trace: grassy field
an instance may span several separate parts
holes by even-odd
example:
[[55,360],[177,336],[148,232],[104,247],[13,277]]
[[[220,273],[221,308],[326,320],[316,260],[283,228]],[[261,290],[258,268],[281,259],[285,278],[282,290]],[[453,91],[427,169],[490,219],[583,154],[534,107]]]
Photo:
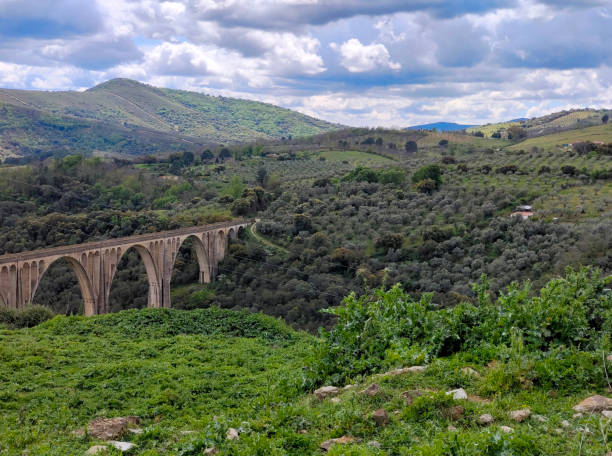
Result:
[[570,144],[575,142],[592,141],[612,142],[612,123],[581,129],[571,130],[544,136],[540,137],[531,138],[516,144],[509,147],[510,150],[528,150],[533,147],[547,148],[551,148],[565,144]]
[[[82,455],[90,446],[105,443],[75,432],[96,417],[139,415],[143,432],[122,437],[136,444],[133,455],[202,455],[205,448],[216,447],[221,455],[318,455],[322,441],[347,435],[360,439],[355,444],[332,446],[329,455],[564,455],[569,454],[602,455],[610,445],[610,425],[593,414],[574,418],[572,407],[592,391],[562,393],[553,395],[541,389],[490,392],[499,372],[458,356],[432,361],[423,373],[367,377],[334,399],[318,400],[300,388],[303,369],[316,344],[315,338],[294,332],[269,317],[217,310],[179,311],[151,309],[94,317],[58,317],[36,328],[16,331],[0,330],[0,455],[53,456]],[[524,407],[545,418],[516,423],[509,416],[510,411]],[[371,414],[382,407],[388,412],[390,422],[385,426],[376,426]],[[443,393],[460,386],[466,390],[471,400],[457,400]],[[496,421],[488,428],[475,423],[482,413],[490,413]],[[368,396],[361,391],[375,381],[381,389],[376,395]],[[239,440],[227,441],[225,435],[230,426],[238,430]],[[461,370],[468,365],[480,373],[476,377]],[[515,430],[509,435],[500,430],[504,424]],[[408,401],[405,391],[413,391],[414,401]],[[114,449],[107,454],[121,454]]]

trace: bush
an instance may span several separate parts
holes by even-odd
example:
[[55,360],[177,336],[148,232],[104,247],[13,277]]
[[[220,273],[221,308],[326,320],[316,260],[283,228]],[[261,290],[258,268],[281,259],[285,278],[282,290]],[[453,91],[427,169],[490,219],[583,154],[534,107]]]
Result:
[[52,310],[43,306],[33,305],[22,309],[16,309],[0,308],[0,323],[10,328],[27,328],[36,326],[56,316]]
[[439,165],[431,164],[433,165],[427,165],[420,168],[413,174],[412,179],[412,183],[417,183],[423,180],[427,179],[431,179],[436,184],[436,188],[442,183],[441,174],[441,169]]
[[[490,299],[486,276],[474,288],[478,296],[478,305],[463,303],[448,309],[435,310],[431,304],[432,294],[425,294],[417,301],[403,291],[399,284],[388,290],[382,288],[371,291],[358,298],[353,293],[344,299],[342,306],[325,311],[338,317],[337,325],[329,332],[322,331],[323,345],[319,354],[316,369],[321,379],[329,378],[337,384],[357,375],[373,373],[383,368],[402,366],[413,357],[447,356],[461,352],[471,353],[477,358],[491,356],[490,347],[500,347],[494,351],[501,359],[514,360],[514,365],[500,367],[501,372],[492,371],[488,382],[494,388],[512,389],[528,381],[538,381],[545,385],[569,386],[563,382],[564,375],[555,374],[559,369],[547,372],[547,359],[560,359],[560,349],[566,358],[575,359],[581,367],[574,375],[575,381],[584,383],[593,377],[593,369],[589,367],[589,356],[585,362],[575,350],[594,352],[609,341],[612,331],[612,292],[607,288],[612,278],[603,278],[598,270],[585,268],[578,271],[568,269],[565,278],[552,279],[540,292],[538,296],[532,296],[528,282],[522,286],[515,283],[493,303]],[[532,379],[525,376],[534,369],[536,374]]]

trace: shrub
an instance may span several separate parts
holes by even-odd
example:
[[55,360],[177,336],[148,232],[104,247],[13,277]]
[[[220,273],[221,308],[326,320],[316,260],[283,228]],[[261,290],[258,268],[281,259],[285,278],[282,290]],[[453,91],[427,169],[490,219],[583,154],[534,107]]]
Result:
[[439,165],[431,164],[433,165],[427,165],[420,168],[413,174],[412,179],[412,183],[417,183],[425,179],[431,179],[436,184],[436,188],[440,185],[442,181],[441,176],[441,169]]
[[[341,307],[325,310],[338,318],[337,325],[329,332],[322,331],[323,342],[315,369],[323,380],[328,377],[338,383],[356,375],[373,373],[384,367],[402,366],[406,356],[446,356],[461,352],[469,352],[480,358],[480,353],[490,353],[489,346],[500,347],[495,352],[507,364],[491,371],[487,382],[491,387],[510,390],[537,380],[545,385],[570,386],[563,382],[564,375],[557,375],[558,369],[546,374],[548,359],[560,359],[559,353],[581,365],[574,375],[575,381],[583,384],[593,377],[592,357],[583,358],[576,350],[594,351],[608,343],[612,332],[612,294],[608,288],[611,278],[603,278],[598,270],[585,268],[577,271],[568,268],[565,278],[552,279],[535,297],[531,295],[529,284],[514,284],[493,303],[489,297],[486,276],[474,288],[478,296],[478,306],[468,303],[462,303],[452,308],[437,310],[431,306],[432,294],[424,294],[418,301],[406,294],[398,284],[387,290],[380,288],[369,292],[358,298],[354,293],[345,298]],[[561,364],[569,367],[570,361]]]
[[53,311],[46,307],[37,305],[33,305],[22,309],[16,309],[0,308],[0,323],[10,328],[27,328],[36,326],[54,317],[55,315]]

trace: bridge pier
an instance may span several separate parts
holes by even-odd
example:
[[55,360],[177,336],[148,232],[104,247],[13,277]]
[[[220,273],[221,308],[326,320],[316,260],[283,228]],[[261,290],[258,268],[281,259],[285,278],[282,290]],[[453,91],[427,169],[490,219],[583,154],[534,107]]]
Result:
[[64,259],[75,273],[83,298],[85,316],[110,312],[109,298],[113,279],[122,256],[129,250],[133,248],[137,251],[145,267],[149,286],[148,295],[148,307],[171,307],[170,284],[175,261],[181,246],[188,239],[192,240],[199,267],[199,283],[209,283],[217,274],[218,264],[224,257],[228,239],[235,238],[239,229],[246,227],[250,221],[234,221],[205,226],[89,243],[0,256],[0,306],[19,309],[24,307],[33,301],[38,286],[44,274],[55,261]]

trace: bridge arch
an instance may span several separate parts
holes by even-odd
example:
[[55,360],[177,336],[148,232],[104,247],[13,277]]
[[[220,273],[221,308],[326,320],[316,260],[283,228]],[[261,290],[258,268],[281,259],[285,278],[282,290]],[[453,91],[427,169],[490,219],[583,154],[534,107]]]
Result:
[[180,249],[187,240],[191,241],[195,252],[199,268],[199,283],[209,283],[211,280],[211,267],[209,255],[204,243],[200,237],[194,234],[184,238],[177,243],[176,250],[176,254],[173,260],[170,273],[172,274]]
[[37,281],[35,286],[31,291],[30,301],[34,301],[35,294],[45,274],[51,267],[55,263],[60,260],[64,260],[69,267],[76,275],[84,305],[83,306],[83,315],[88,316],[94,315],[97,313],[96,300],[92,285],[87,272],[81,262],[70,256],[59,256],[52,261],[43,269],[41,268],[39,280]]
[[[119,265],[122,259],[127,253],[133,249],[137,252],[145,268],[148,285],[148,290],[147,307],[162,307],[160,291],[160,277],[151,252],[148,248],[140,244],[135,244],[122,249],[117,249],[117,265]],[[112,285],[117,271],[116,267],[112,272],[108,285],[107,296],[110,296]]]

